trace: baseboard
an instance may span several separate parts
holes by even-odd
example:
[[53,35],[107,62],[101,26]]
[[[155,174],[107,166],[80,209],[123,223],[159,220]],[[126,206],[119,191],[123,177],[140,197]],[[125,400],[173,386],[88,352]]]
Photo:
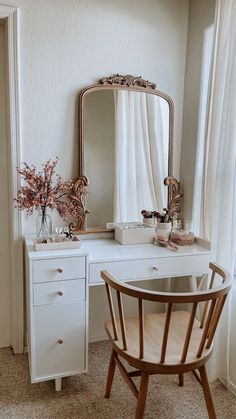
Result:
[[228,388],[229,391],[236,396],[236,385],[229,380],[229,384],[227,386],[227,383],[225,379],[221,378],[219,378],[219,381],[227,388]]
[[105,335],[95,336],[90,336],[89,339],[89,343],[93,343],[102,341],[107,340],[108,340],[108,339],[107,335],[103,334]]
[[229,383],[229,387],[228,387],[232,394],[234,394],[236,397],[236,385],[234,384],[230,381]]
[[1,349],[9,348],[12,349],[12,346],[9,344],[5,344],[7,345],[0,346],[0,350]]

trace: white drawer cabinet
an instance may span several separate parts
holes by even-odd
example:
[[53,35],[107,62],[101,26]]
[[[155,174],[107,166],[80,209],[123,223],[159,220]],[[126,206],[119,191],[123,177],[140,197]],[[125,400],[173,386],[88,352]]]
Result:
[[52,379],[56,379],[56,387],[59,391],[62,377],[87,372],[88,320],[88,296],[87,273],[87,254],[80,249],[40,252],[35,252],[30,246],[26,244],[26,280],[27,302],[27,342],[30,365],[31,381],[36,382]]

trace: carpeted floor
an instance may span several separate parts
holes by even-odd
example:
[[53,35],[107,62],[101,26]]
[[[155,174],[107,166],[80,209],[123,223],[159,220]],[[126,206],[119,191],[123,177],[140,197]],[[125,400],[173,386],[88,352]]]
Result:
[[[134,417],[135,407],[135,399],[118,372],[115,376],[111,397],[109,400],[103,398],[107,367],[110,351],[109,342],[98,342],[90,345],[89,358],[90,372],[86,374],[63,379],[63,388],[60,393],[56,393],[54,387],[54,380],[38,384],[30,384],[27,355],[19,355],[13,356],[10,349],[0,349],[0,418],[32,419],[36,418],[49,419],[91,418],[98,419],[130,419]],[[185,378],[185,387],[178,387],[176,376],[151,376],[150,381],[148,398],[145,413],[145,419],[151,418],[170,419],[203,419],[208,417],[207,415],[201,387],[191,374],[187,374]],[[236,398],[222,386],[217,380],[212,386],[216,410],[219,419],[231,419],[236,418]]]

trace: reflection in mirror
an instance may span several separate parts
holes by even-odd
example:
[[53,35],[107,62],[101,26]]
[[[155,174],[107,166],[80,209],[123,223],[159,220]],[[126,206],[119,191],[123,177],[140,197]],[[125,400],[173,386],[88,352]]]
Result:
[[170,118],[169,103],[163,98],[151,93],[122,89],[102,89],[92,90],[84,97],[84,174],[89,178],[89,194],[87,199],[86,206],[90,211],[87,220],[87,227],[103,227],[110,222],[142,221],[141,210],[144,209],[161,211],[167,204],[167,188],[163,183],[164,178],[168,176],[169,142],[169,124]]

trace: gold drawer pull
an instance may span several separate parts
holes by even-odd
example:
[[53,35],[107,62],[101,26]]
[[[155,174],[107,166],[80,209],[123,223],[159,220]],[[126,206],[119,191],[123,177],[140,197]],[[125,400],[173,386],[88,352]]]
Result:
[[59,338],[57,341],[58,344],[63,344],[63,339]]
[[63,296],[65,294],[61,291],[58,291],[57,294],[59,296]]
[[153,271],[158,271],[159,268],[157,266],[153,266],[152,270],[153,268]]
[[63,269],[62,268],[58,268],[57,271],[59,273],[63,273]]

